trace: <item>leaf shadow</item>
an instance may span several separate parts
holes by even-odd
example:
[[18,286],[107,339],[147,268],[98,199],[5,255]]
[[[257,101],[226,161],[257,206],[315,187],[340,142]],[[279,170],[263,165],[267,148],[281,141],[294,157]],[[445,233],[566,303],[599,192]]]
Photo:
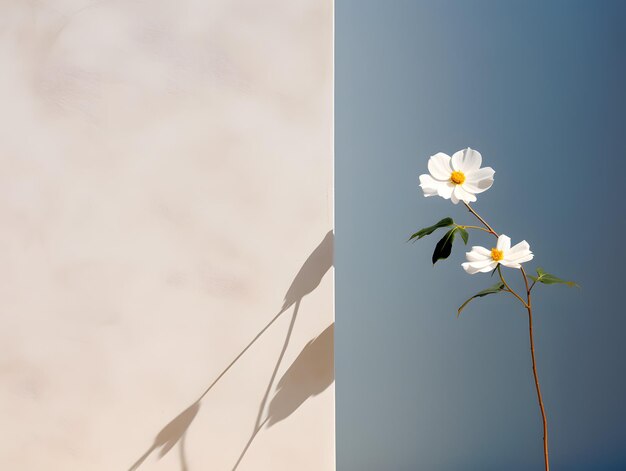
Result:
[[334,381],[334,322],[320,334],[309,342],[307,344],[279,381],[277,387],[277,391],[269,406],[267,426],[270,427],[290,416],[308,399],[324,392]]
[[[285,311],[294,306],[292,318],[280,353],[259,408],[253,431],[233,470],[237,468],[258,433],[268,421],[269,417],[261,421],[262,414],[265,409],[270,391],[288,345],[302,299],[317,288],[325,275],[333,265],[334,235],[331,229],[305,261],[294,278],[285,295],[281,309],[256,335],[248,344],[214,380],[200,395],[197,400],[179,414],[162,429],[156,436],[152,444],[146,451],[127,471],[136,471],[155,450],[160,449],[158,455],[159,459],[163,457],[178,443],[180,452],[181,470],[185,471],[189,470],[184,445],[187,432],[198,412],[202,401],[211,390]],[[290,408],[297,404],[296,408],[304,402],[291,401],[278,401],[290,404]],[[285,415],[286,408],[279,409]]]
[[[139,467],[152,452],[160,448],[158,456],[161,458],[167,454],[177,443],[181,442],[181,449],[187,431],[197,414],[200,406],[200,402],[196,401],[166,425],[156,436],[151,447],[129,468],[129,471],[134,471]],[[184,452],[181,456],[182,468],[185,469],[187,468]]]
[[289,327],[280,353],[258,409],[256,420],[251,434],[247,442],[233,467],[232,471],[237,469],[259,432],[270,418],[262,419],[271,389],[287,349],[303,297],[312,292],[320,283],[326,273],[333,265],[333,247],[334,237],[332,229],[306,260],[296,275],[285,296],[281,313],[294,304],[294,309]]

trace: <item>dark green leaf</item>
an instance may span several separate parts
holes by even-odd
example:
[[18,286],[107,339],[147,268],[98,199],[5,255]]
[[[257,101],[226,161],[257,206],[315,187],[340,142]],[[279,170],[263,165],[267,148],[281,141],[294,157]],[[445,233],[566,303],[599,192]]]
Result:
[[451,253],[453,243],[457,226],[447,232],[443,237],[437,244],[433,253],[432,259],[433,265],[439,260],[448,258]]
[[505,289],[505,285],[501,282],[479,292],[467,300],[460,306],[458,310],[457,317],[459,316],[461,312],[474,298],[481,297],[491,294],[495,294]]
[[458,230],[465,244],[466,245],[467,245],[469,237],[469,235],[468,231],[463,228],[459,227],[458,226]]
[[534,282],[538,282],[549,285],[552,284],[564,284],[571,287],[579,286],[575,282],[571,281],[567,281],[559,278],[551,274],[547,273],[541,268],[537,268],[537,272],[538,276],[537,277],[529,276]]
[[411,236],[408,240],[418,240],[426,236],[432,234],[436,229],[444,227],[448,227],[454,224],[452,218],[448,217],[441,220],[434,225],[424,228],[418,231]]

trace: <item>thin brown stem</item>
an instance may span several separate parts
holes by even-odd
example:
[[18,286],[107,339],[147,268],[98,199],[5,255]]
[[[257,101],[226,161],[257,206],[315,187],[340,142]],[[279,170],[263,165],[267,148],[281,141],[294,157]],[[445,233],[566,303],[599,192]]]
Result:
[[529,321],[529,336],[533,373],[537,396],[542,418],[543,432],[543,445],[544,457],[545,471],[549,471],[548,433],[547,418],[541,392],[541,390],[537,370],[534,346],[532,314],[532,306],[531,291],[534,283],[529,287],[528,278],[523,267],[519,267],[524,280],[527,296],[527,309]]
[[509,292],[515,296],[526,308],[528,308],[528,304],[523,300],[521,296],[510,287],[504,278],[504,277],[501,271],[500,265],[498,263],[497,270],[501,280]]
[[[537,397],[541,413],[543,428],[543,446],[545,471],[549,471],[548,432],[547,418],[541,392],[537,370],[534,346],[532,311],[531,291],[535,284],[529,285],[528,278],[523,267],[519,267],[524,281],[526,292],[527,301],[525,301],[509,287],[502,274],[498,264],[498,271],[501,279],[506,288],[522,302],[527,310],[529,322],[529,335],[532,365],[533,375],[536,389]],[[487,231],[496,237],[500,237],[495,231],[469,204],[464,202],[467,208],[487,229]]]
[[499,236],[487,222],[471,207],[468,203],[464,202],[465,205],[470,212],[487,228],[489,232],[493,234],[496,238],[497,237]]
[[[521,265],[520,268],[520,270],[524,280],[526,290],[528,294],[529,295],[531,288],[529,288],[528,278],[524,269]],[[530,298],[529,300],[528,299],[530,305]]]
[[532,365],[534,379],[538,401],[541,412],[543,428],[543,447],[544,455],[545,471],[549,471],[550,467],[549,464],[548,441],[548,430],[547,419],[542,397],[538,376],[535,355],[533,333],[532,310],[532,306],[529,304],[527,308],[529,323],[529,334]]
[[467,225],[459,225],[456,227],[459,227],[463,229],[474,229],[483,231],[488,233],[492,233],[491,231],[485,228],[479,226]]

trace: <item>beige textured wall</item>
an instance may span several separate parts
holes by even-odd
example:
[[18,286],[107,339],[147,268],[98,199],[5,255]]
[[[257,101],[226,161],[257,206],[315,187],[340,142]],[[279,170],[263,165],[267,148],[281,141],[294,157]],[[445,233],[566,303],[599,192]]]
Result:
[[[330,0],[160,0],[41,1],[3,0],[0,9],[0,469],[14,470],[276,470],[321,471],[334,469],[333,314],[332,289],[332,7]],[[259,332],[260,338],[220,377]]]

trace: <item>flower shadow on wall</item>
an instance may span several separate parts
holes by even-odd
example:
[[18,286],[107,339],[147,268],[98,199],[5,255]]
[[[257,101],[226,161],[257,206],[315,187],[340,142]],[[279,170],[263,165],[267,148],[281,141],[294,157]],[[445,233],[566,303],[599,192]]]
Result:
[[278,382],[278,389],[270,403],[267,417],[262,419],[270,393],[291,337],[302,299],[317,288],[325,275],[333,265],[333,255],[334,235],[331,229],[309,256],[299,270],[286,293],[282,308],[201,394],[198,399],[167,424],[155,437],[152,444],[142,456],[130,467],[129,471],[137,470],[154,451],[159,450],[158,457],[162,458],[178,444],[182,471],[189,471],[185,451],[185,439],[189,428],[198,413],[201,402],[211,390],[254,344],[290,307],[294,307],[288,330],[280,353],[260,404],[251,435],[233,468],[233,471],[238,467],[255,438],[264,425],[271,426],[287,418],[301,406],[308,398],[319,394],[328,388],[334,381],[333,348],[334,342],[334,323],[329,326],[319,335],[310,341]]

